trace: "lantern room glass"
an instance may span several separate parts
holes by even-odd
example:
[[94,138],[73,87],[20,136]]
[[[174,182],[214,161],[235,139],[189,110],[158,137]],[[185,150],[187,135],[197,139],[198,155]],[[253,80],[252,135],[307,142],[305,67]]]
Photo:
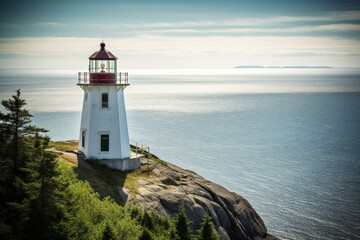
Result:
[[116,60],[90,60],[89,63],[89,72],[92,73],[100,73],[104,72],[109,73],[115,73],[117,72],[116,65],[117,67]]

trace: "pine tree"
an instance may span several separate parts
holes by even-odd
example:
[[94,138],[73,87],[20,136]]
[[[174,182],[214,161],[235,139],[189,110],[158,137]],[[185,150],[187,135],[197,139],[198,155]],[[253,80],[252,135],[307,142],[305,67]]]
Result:
[[152,230],[154,226],[154,224],[152,218],[146,210],[145,210],[142,217],[141,224],[141,225],[145,227],[149,230]]
[[106,226],[103,232],[102,240],[115,240],[116,238],[115,234],[114,233],[109,225],[110,224],[106,224]]
[[168,231],[170,231],[169,235],[171,240],[178,240],[179,238],[179,237],[176,232],[176,229],[172,228]]
[[[13,233],[19,232],[20,221],[22,214],[21,205],[26,195],[26,191],[22,183],[25,182],[25,176],[26,174],[22,169],[30,159],[31,143],[31,136],[38,132],[45,132],[45,130],[30,125],[32,116],[27,109],[24,109],[26,103],[24,99],[21,99],[21,93],[18,89],[11,99],[0,101],[6,112],[0,112],[0,198],[0,207],[2,210],[0,214],[0,222],[5,228],[8,233],[10,228]],[[2,232],[3,227],[0,231]]]
[[140,237],[139,236],[139,240],[152,240],[153,238],[148,229],[146,228],[144,228]]
[[56,157],[52,152],[46,150],[49,143],[49,138],[36,135],[35,140],[33,153],[31,159],[27,164],[23,171],[27,173],[26,182],[22,182],[26,193],[26,196],[20,207],[23,212],[23,222],[25,237],[27,239],[58,239],[62,237],[60,226],[60,222],[63,216],[62,210],[63,198],[60,191],[65,187],[55,178],[58,176]]
[[1,135],[2,138],[8,138],[6,139],[2,139],[6,145],[11,146],[5,151],[9,153],[5,154],[12,159],[14,163],[13,168],[14,174],[16,174],[21,166],[20,157],[23,152],[23,138],[27,131],[27,127],[28,127],[31,121],[30,119],[32,116],[27,109],[23,109],[26,104],[25,100],[20,98],[21,93],[19,88],[15,94],[10,99],[2,101],[2,105],[8,112],[5,114],[0,112],[1,130],[3,131]]
[[206,213],[202,221],[201,227],[199,231],[198,238],[200,240],[219,240],[219,238],[214,229],[214,228],[211,216],[207,213]]
[[141,214],[141,212],[138,207],[134,206],[131,206],[130,211],[130,215],[132,219],[138,219]]
[[45,132],[47,130],[30,125],[32,116],[27,109],[23,109],[26,105],[25,100],[21,98],[21,93],[19,88],[9,100],[2,100],[1,103],[6,111],[5,113],[0,112],[0,166],[1,176],[0,180],[1,188],[1,195],[6,196],[6,198],[0,200],[2,203],[8,201],[20,201],[23,197],[22,193],[18,191],[14,191],[14,186],[16,177],[24,178],[23,173],[20,169],[26,165],[26,163],[29,159],[28,153],[30,149],[28,144],[30,137],[35,135],[36,133]]
[[189,228],[188,226],[190,223],[187,219],[186,213],[183,205],[182,204],[179,208],[179,211],[176,220],[176,234],[178,235],[179,239],[180,240],[191,240],[191,236],[189,232]]

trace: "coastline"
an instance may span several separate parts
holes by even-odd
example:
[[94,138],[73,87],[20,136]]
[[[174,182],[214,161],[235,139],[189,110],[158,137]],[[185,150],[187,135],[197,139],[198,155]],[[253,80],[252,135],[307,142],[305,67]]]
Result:
[[[191,229],[195,232],[200,226],[203,217],[206,211],[212,216],[215,228],[221,239],[225,240],[252,239],[261,239],[272,240],[279,239],[267,233],[267,228],[261,218],[248,201],[236,193],[228,191],[227,189],[220,185],[205,179],[191,170],[187,170],[159,159],[150,153],[147,153],[147,158],[142,158],[141,168],[137,170],[129,172],[121,172],[117,170],[110,169],[97,160],[86,160],[74,150],[61,148],[55,151],[63,153],[61,158],[76,166],[80,178],[88,181],[95,191],[99,191],[101,197],[105,197],[109,195],[120,204],[133,204],[143,209],[149,210],[162,215],[166,215],[172,217],[177,214],[180,206],[183,205],[188,217],[191,222]],[[72,145],[77,141],[71,141]],[[108,188],[108,192],[103,190]]]

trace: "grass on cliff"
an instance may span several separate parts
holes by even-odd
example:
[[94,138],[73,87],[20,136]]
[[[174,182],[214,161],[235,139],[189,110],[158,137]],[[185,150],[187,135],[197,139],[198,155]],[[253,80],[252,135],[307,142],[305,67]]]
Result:
[[[75,154],[68,154],[71,153],[75,153],[78,146],[78,141],[50,141],[50,147],[56,150],[64,152],[65,153],[59,153],[58,158],[59,161],[64,162],[73,166],[78,175],[79,179],[88,181],[91,186],[100,196],[102,198],[109,196],[114,199],[119,203],[122,203],[122,199],[119,190],[125,188],[130,196],[134,197],[138,192],[139,185],[138,181],[141,179],[147,179],[152,178],[152,175],[147,173],[146,169],[141,168],[130,172],[122,172],[118,170],[109,168],[105,165],[101,164],[98,160],[85,161],[80,159],[79,162]],[[149,157],[153,155],[148,153]]]
[[[60,162],[58,167],[61,173],[61,180],[69,184],[64,194],[64,198],[66,205],[72,207],[65,208],[68,219],[63,223],[59,224],[60,227],[65,227],[63,231],[67,239],[87,239],[91,240],[102,239],[142,239],[143,231],[149,230],[153,239],[172,239],[171,235],[175,228],[175,222],[171,218],[156,215],[152,213],[146,213],[135,206],[128,206],[122,207],[116,203],[110,198],[102,198],[91,185],[88,181],[83,181],[79,179],[74,167],[72,168],[67,164]],[[146,224],[148,221],[151,225],[151,230]]]
[[70,140],[66,141],[50,141],[49,146],[51,148],[53,148],[60,151],[69,152],[77,152],[78,142],[77,140]]
[[118,190],[125,188],[130,196],[134,197],[138,192],[139,185],[138,180],[145,179],[153,177],[146,172],[144,172],[140,169],[135,170],[130,172],[122,172],[118,170],[108,168],[106,165],[102,164],[97,160],[93,160],[83,163],[89,166],[82,166],[81,162],[77,169],[80,178],[88,181],[94,190],[99,193],[101,197],[109,196],[113,198],[120,203],[122,202],[121,196]]
[[76,167],[77,165],[77,159],[73,157],[69,157],[68,155],[65,155],[61,153],[57,153],[57,158],[60,162],[64,163],[73,167]]

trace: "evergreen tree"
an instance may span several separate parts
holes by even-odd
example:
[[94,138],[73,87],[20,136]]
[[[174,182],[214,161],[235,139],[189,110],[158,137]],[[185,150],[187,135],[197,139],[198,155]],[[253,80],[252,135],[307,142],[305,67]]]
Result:
[[54,153],[46,150],[49,143],[49,138],[36,135],[35,140],[33,153],[31,159],[23,170],[27,173],[26,182],[22,182],[27,196],[25,198],[20,206],[21,211],[23,211],[23,216],[24,222],[22,222],[24,229],[25,239],[58,239],[63,237],[60,227],[60,222],[63,217],[62,206],[64,200],[61,194],[61,190],[65,187],[56,179],[58,175],[56,157]]
[[26,106],[26,101],[21,98],[21,92],[19,88],[14,96],[13,94],[11,99],[6,100],[2,100],[1,104],[7,112],[5,113],[0,112],[0,138],[1,142],[0,149],[1,156],[6,158],[10,158],[13,162],[13,171],[16,176],[20,168],[24,166],[26,162],[23,158],[26,153],[27,149],[24,142],[25,138],[29,136],[33,136],[37,133],[42,132],[47,132],[47,130],[30,125],[32,116],[28,110],[23,108]]
[[189,226],[187,226],[191,223],[187,220],[187,218],[184,207],[182,204],[179,208],[179,211],[176,220],[176,234],[179,236],[179,240],[191,240],[191,236],[189,232]]
[[178,240],[179,238],[179,237],[176,233],[176,229],[173,228],[168,231],[170,231],[169,235],[171,240]]
[[132,219],[138,219],[141,214],[141,212],[138,207],[134,206],[131,206],[130,211],[130,215]]
[[11,238],[7,236],[11,236],[12,228],[10,223],[9,220],[8,204],[7,204],[11,198],[11,195],[13,195],[12,191],[14,191],[11,180],[10,182],[11,176],[11,168],[12,170],[11,160],[5,157],[0,153],[0,239],[9,239]]
[[103,232],[102,240],[115,240],[116,238],[115,234],[114,233],[109,225],[110,224],[106,224],[106,226]]
[[25,180],[25,175],[26,175],[22,169],[30,159],[31,143],[31,137],[37,132],[41,132],[46,130],[30,126],[32,115],[24,108],[26,104],[25,100],[20,97],[21,95],[20,90],[17,90],[15,95],[13,95],[11,99],[0,101],[6,112],[0,112],[0,198],[0,206],[1,210],[0,215],[0,226],[1,224],[0,235],[4,232],[8,234],[10,229],[14,233],[19,233],[19,224],[22,214],[21,203],[25,199],[26,191],[22,184]]
[[153,238],[151,234],[147,228],[144,228],[140,237],[139,236],[139,240],[152,240]]
[[15,175],[21,166],[20,158],[23,152],[23,137],[27,132],[29,125],[31,121],[30,119],[32,116],[27,109],[23,109],[26,104],[25,100],[20,98],[21,93],[19,88],[15,94],[10,99],[1,101],[3,106],[7,112],[6,114],[0,112],[0,116],[1,128],[2,133],[0,135],[2,139],[2,149],[1,153],[13,160],[13,171]]
[[145,227],[149,230],[152,230],[154,226],[154,224],[152,218],[146,210],[145,210],[142,217],[141,224],[141,225]]
[[197,232],[199,232],[198,237],[199,240],[219,240],[219,238],[214,229],[214,228],[211,216],[207,213],[206,213],[203,219],[200,230]]

